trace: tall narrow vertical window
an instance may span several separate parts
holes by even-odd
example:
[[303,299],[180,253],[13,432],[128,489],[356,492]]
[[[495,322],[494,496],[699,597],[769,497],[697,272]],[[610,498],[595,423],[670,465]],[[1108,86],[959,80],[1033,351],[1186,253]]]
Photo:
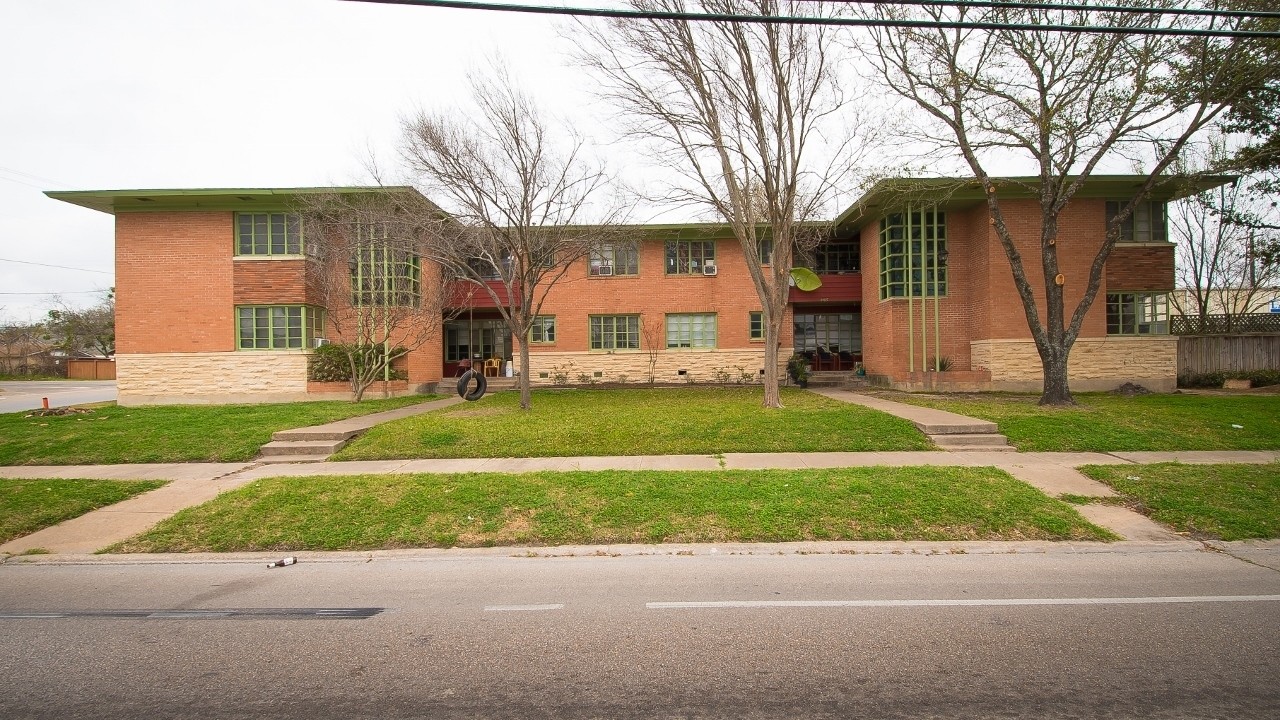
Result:
[[939,297],[947,294],[947,268],[945,262],[947,253],[945,213],[939,210],[913,211],[890,214],[881,220],[880,245],[880,296],[881,300],[902,297]]
[[759,311],[749,312],[749,340],[756,341],[760,341],[764,339],[764,332],[763,313]]
[[302,242],[301,221],[298,215],[285,213],[237,213],[235,217],[236,247],[236,254],[243,256],[297,255],[302,253]]
[[360,238],[349,266],[351,279],[353,306],[416,306],[420,303],[421,279],[420,259],[408,247],[388,236],[386,225],[376,224],[359,228]]

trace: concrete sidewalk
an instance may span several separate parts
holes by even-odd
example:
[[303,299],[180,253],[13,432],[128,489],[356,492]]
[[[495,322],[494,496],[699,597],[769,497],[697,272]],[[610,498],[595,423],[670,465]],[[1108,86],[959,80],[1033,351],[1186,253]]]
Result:
[[[861,467],[881,466],[996,467],[1054,497],[1067,493],[1088,496],[1113,496],[1112,489],[1077,472],[1076,467],[1089,464],[1126,464],[1176,461],[1187,463],[1266,463],[1280,461],[1280,451],[1236,451],[1112,453],[1037,453],[916,451],[911,452],[813,453],[731,453],[720,456],[702,455],[452,459],[333,462],[275,465],[239,464],[205,464],[0,467],[1,478],[172,479],[170,485],[0,545],[0,553],[17,554],[37,549],[59,554],[92,552],[142,532],[182,509],[208,501],[220,493],[265,477],[373,474],[633,470],[697,471]],[[1086,518],[1130,540],[1170,541],[1182,538],[1144,517],[1121,507],[1092,505],[1076,507]]]

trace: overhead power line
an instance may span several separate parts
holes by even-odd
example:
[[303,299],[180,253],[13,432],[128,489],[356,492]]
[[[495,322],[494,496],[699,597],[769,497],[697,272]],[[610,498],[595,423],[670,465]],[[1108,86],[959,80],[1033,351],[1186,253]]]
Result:
[[[346,0],[352,2],[534,14],[645,20],[661,20],[701,22],[760,23],[792,25],[823,25],[832,26],[1004,30],[1109,34],[1257,38],[1280,38],[1280,31],[1203,28],[1151,27],[1133,27],[1114,25],[1087,25],[919,20],[871,18],[817,17],[647,11],[619,9],[564,7],[507,4],[466,0]],[[1096,6],[1070,6],[1036,3],[1034,4],[1065,10],[1091,9]],[[1280,17],[1279,13],[1247,13],[1249,18]],[[1008,3],[991,3],[987,5],[1013,8],[1027,5]],[[904,5],[925,5],[923,0],[895,4]],[[1148,14],[1173,14],[1155,9],[1147,9]],[[935,1],[930,4],[958,6],[962,3],[944,3]],[[1222,18],[1222,12],[1214,15]]]
[[95,294],[109,291],[103,289],[101,290],[71,291],[35,292],[0,292],[0,295],[9,296],[15,296],[19,295],[26,296],[70,295],[73,294]]
[[49,264],[27,261],[17,260],[4,258],[0,258],[0,261],[29,265],[69,270],[98,273],[103,274],[113,274],[113,272],[90,269]]

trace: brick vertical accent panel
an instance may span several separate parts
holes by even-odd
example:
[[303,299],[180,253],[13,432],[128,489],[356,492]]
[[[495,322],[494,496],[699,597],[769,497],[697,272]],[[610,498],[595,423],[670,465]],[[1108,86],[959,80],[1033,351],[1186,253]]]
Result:
[[260,259],[236,258],[233,263],[234,289],[234,301],[236,305],[304,304],[308,302],[305,273],[306,261],[302,259]]

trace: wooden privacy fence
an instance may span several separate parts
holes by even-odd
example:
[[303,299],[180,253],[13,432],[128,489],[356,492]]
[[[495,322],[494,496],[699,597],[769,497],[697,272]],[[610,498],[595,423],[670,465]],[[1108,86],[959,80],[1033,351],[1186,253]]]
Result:
[[67,361],[67,375],[68,379],[89,380],[116,380],[115,360],[99,359],[74,359]]
[[1280,334],[1272,335],[1186,335],[1178,337],[1178,372],[1179,376],[1216,372],[1226,372],[1260,370],[1280,370]]

